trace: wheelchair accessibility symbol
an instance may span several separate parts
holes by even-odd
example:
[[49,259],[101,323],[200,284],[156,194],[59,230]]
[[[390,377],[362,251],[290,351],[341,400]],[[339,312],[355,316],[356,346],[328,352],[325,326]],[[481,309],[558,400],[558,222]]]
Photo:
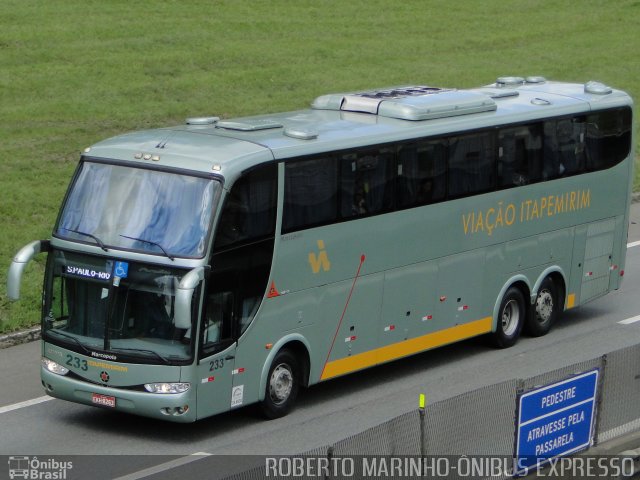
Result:
[[122,279],[123,278],[127,278],[128,274],[128,268],[129,266],[128,262],[117,261],[115,264],[114,271],[114,276]]

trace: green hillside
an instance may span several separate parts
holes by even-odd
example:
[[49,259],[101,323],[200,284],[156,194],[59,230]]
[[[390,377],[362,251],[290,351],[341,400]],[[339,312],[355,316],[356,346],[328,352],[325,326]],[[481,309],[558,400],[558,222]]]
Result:
[[61,199],[82,149],[103,138],[127,131],[180,123],[188,116],[215,115],[225,117],[302,108],[321,93],[412,83],[466,88],[489,83],[504,75],[542,75],[551,79],[583,82],[594,79],[625,90],[640,99],[640,34],[640,0],[566,2],[555,0],[473,1],[364,0],[342,1],[158,1],[0,0],[0,187],[2,194],[0,204],[0,333],[38,323],[44,257],[29,265],[21,302],[10,304],[5,293],[6,272],[13,254],[28,241],[49,237]]

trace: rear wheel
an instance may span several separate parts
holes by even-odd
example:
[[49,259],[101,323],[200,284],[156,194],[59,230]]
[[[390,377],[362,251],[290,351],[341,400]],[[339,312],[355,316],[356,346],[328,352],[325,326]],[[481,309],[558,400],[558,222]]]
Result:
[[300,382],[300,371],[299,364],[295,355],[290,350],[281,350],[275,357],[270,368],[266,386],[265,397],[261,404],[262,413],[269,419],[274,419],[284,416],[290,412],[294,404],[298,393]]
[[544,335],[548,333],[559,314],[559,295],[555,283],[551,277],[546,277],[540,286],[536,299],[535,305],[535,309],[527,323],[526,329],[528,334],[535,337]]
[[493,334],[493,343],[500,348],[508,348],[516,343],[522,330],[524,324],[526,311],[524,297],[521,291],[515,287],[510,287],[505,294],[500,305],[496,330]]

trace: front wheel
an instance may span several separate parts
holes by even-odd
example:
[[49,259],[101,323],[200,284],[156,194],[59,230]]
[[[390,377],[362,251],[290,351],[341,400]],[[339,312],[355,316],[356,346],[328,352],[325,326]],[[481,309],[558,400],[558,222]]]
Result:
[[266,386],[265,397],[261,404],[261,412],[269,419],[273,419],[282,417],[286,415],[291,411],[298,393],[300,382],[300,373],[299,364],[295,355],[290,350],[281,350],[275,357],[270,368]]
[[526,311],[524,298],[522,292],[518,289],[514,287],[510,287],[505,294],[499,307],[496,331],[493,334],[493,343],[500,348],[506,348],[510,347],[516,343],[522,330],[524,324]]
[[559,308],[558,291],[553,280],[549,277],[546,277],[540,286],[536,299],[535,306],[535,310],[527,322],[526,329],[528,334],[535,337],[542,336],[548,333],[559,314]]

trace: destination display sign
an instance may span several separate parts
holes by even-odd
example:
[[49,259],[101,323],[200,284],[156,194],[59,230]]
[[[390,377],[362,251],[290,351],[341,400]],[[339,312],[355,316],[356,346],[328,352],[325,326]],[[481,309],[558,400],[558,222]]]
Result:
[[522,394],[519,399],[516,450],[517,466],[515,470],[517,475],[524,475],[533,467],[538,468],[551,459],[569,454],[587,448],[592,444],[597,386],[599,373],[597,369]]
[[69,275],[103,281],[109,281],[112,276],[113,265],[112,261],[107,261],[104,266],[87,266],[69,265],[71,264],[64,265],[64,273]]

